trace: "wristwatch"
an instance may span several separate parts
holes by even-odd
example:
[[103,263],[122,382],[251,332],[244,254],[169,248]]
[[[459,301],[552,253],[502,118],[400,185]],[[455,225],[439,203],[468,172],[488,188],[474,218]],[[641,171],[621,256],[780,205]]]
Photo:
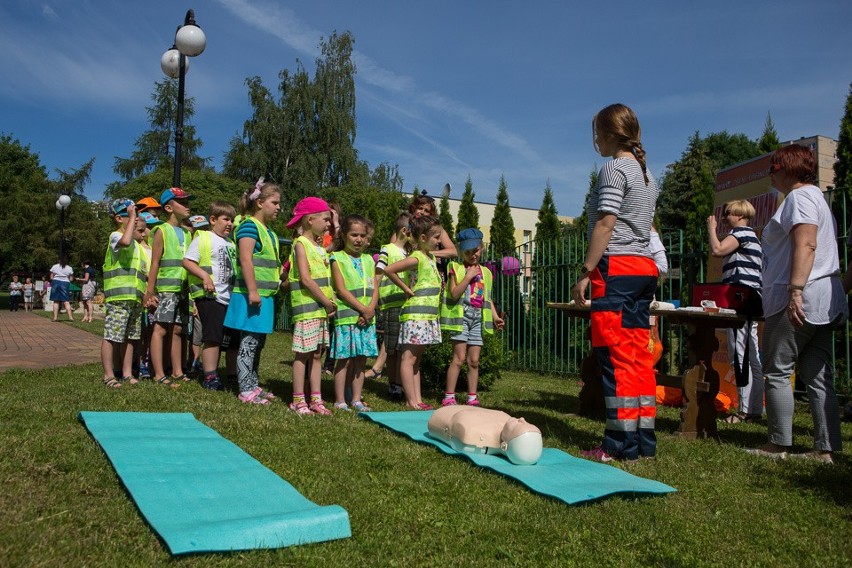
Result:
[[581,276],[585,276],[588,274],[589,270],[585,265],[584,263],[582,266],[581,264],[580,272]]
[[787,284],[787,291],[803,291],[805,287],[806,286],[800,285]]

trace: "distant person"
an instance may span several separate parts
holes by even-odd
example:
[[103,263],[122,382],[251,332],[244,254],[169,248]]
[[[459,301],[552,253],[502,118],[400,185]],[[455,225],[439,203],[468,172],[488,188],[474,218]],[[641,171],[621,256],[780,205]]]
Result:
[[[422,401],[421,386],[421,360],[427,346],[441,343],[442,339],[438,315],[440,304],[442,282],[433,252],[440,242],[443,230],[437,217],[420,215],[410,219],[411,236],[415,249],[409,256],[388,266],[384,270],[387,277],[402,290],[406,298],[400,313],[399,343],[401,347],[400,373],[407,407],[417,410],[434,410],[433,406]],[[407,282],[400,277],[402,273],[407,273]]]
[[[378,351],[375,318],[379,297],[379,291],[375,284],[375,263],[371,255],[363,252],[367,245],[370,222],[360,215],[349,215],[344,218],[335,239],[335,249],[330,258],[331,275],[335,294],[338,299],[338,310],[335,317],[332,346],[332,355],[335,361],[335,408],[341,410],[353,410],[366,413],[372,409],[362,400],[366,362],[367,357],[377,357]],[[346,400],[346,392],[351,392],[351,400]]]
[[13,275],[11,281],[8,286],[10,302],[9,305],[9,310],[13,312],[18,311],[23,299],[23,283],[21,283],[17,275]]
[[31,278],[27,277],[25,280],[23,287],[23,293],[24,305],[25,311],[29,312],[33,310],[34,294],[34,285]]
[[656,386],[650,328],[650,306],[655,294],[659,272],[649,250],[650,234],[659,188],[647,168],[646,155],[641,142],[641,129],[635,112],[621,103],[603,108],[593,119],[594,146],[601,156],[613,158],[600,171],[597,185],[592,189],[589,200],[589,245],[576,283],[570,292],[577,305],[585,305],[587,289],[591,283],[591,343],[600,368],[606,404],[606,423],[602,445],[582,454],[586,457],[602,462],[656,457],[655,417],[656,413]]
[[[293,216],[286,226],[297,234],[292,246],[288,278],[291,295],[293,332],[292,349],[294,353],[293,372],[293,400],[288,408],[300,415],[328,415],[332,413],[324,404],[321,391],[322,369],[322,353],[330,344],[329,318],[334,316],[337,308],[331,282],[331,271],[327,250],[322,244],[324,236],[330,229],[332,215],[329,205],[322,199],[315,197],[306,197],[298,202],[293,210]],[[310,390],[310,402],[307,401],[305,389],[306,382]]]
[[209,212],[210,231],[197,231],[182,262],[188,271],[190,296],[198,312],[200,336],[202,347],[200,362],[202,370],[202,387],[209,390],[225,390],[218,372],[221,347],[227,334],[230,347],[226,356],[227,374],[236,374],[236,350],[238,343],[234,334],[223,326],[234,285],[235,264],[237,257],[236,245],[230,238],[236,211],[232,205],[223,201],[216,201],[211,204]]
[[42,309],[45,309],[48,301],[50,297],[50,291],[51,283],[47,275],[42,275],[40,284],[41,288],[39,291],[39,300],[41,304]]
[[53,303],[53,321],[57,322],[61,302],[69,321],[74,321],[70,303],[70,282],[74,272],[72,267],[68,263],[67,257],[63,255],[59,258],[59,262],[51,267],[51,291],[50,298]]
[[466,405],[479,407],[478,388],[480,354],[484,344],[485,335],[493,334],[495,328],[499,330],[503,328],[503,320],[497,312],[492,300],[493,278],[491,271],[479,263],[483,247],[483,233],[475,228],[468,228],[458,232],[457,239],[463,263],[451,262],[448,269],[448,281],[440,314],[441,328],[452,332],[453,358],[447,370],[445,390],[441,405],[450,406],[457,404],[455,390],[463,364],[468,363]]
[[[720,241],[717,235],[717,222],[715,216],[709,216],[707,220],[708,237],[712,256],[724,258],[722,279],[724,283],[745,285],[760,291],[763,260],[763,253],[758,237],[749,224],[756,214],[753,205],[747,200],[736,200],[723,204],[723,219],[731,228],[727,235]],[[735,423],[753,421],[762,417],[763,411],[764,385],[758,338],[758,323],[753,321],[749,329],[727,329],[728,351],[731,367],[736,369],[738,398],[738,412],[729,415],[724,419],[728,423]],[[741,377],[740,369],[747,344],[749,345],[749,355],[750,377]]]
[[241,332],[237,360],[238,399],[245,404],[266,405],[278,397],[260,387],[257,369],[267,335],[272,334],[274,323],[274,296],[280,288],[280,271],[279,242],[277,234],[268,227],[280,213],[280,189],[276,184],[265,182],[262,177],[255,185],[244,192],[240,200],[240,210],[243,217],[236,231],[237,261],[235,265],[235,282],[225,316],[224,326]]
[[82,278],[75,278],[75,280],[82,283],[81,296],[81,300],[83,304],[84,314],[82,322],[92,322],[93,314],[93,306],[92,302],[97,290],[96,272],[88,259],[83,262],[84,269]]
[[[776,150],[770,158],[770,179],[773,187],[786,197],[763,230],[762,241],[765,263],[763,271],[764,354],[763,369],[769,438],[767,444],[747,451],[753,454],[772,458],[803,457],[827,464],[833,463],[833,453],[841,450],[840,410],[834,387],[832,356],[833,331],[848,318],[848,306],[841,280],[835,219],[820,188],[816,186],[817,162],[813,151],[796,143]],[[795,368],[797,380],[805,384],[814,425],[814,449],[804,454],[789,454],[793,439],[794,398],[790,379]]]

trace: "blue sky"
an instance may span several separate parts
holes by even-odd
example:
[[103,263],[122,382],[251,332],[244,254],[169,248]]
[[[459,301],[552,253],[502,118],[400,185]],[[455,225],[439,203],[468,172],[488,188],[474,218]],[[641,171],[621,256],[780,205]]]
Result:
[[135,138],[147,128],[146,111],[155,82],[162,78],[158,58],[172,44],[175,30],[191,7],[208,38],[207,51],[191,61],[186,94],[196,99],[196,130],[217,170],[230,141],[250,115],[244,79],[258,74],[274,90],[280,69],[293,69],[298,58],[312,74],[320,37],[349,29],[356,40],[357,149],[372,166],[384,161],[398,164],[408,191],[416,185],[437,194],[447,181],[458,198],[469,174],[478,200],[493,202],[501,173],[506,177],[512,205],[539,208],[545,184],[550,182],[560,215],[579,214],[591,169],[603,163],[591,145],[590,118],[609,102],[624,102],[638,111],[651,170],[658,175],[681,154],[692,132],[741,132],[756,139],[769,110],[782,140],[821,134],[836,138],[852,74],[852,3],[845,1],[718,1],[710,3],[658,2],[473,1],[337,0],[196,0],[187,4],[161,0],[1,0],[0,21],[0,131],[28,144],[49,170],[77,168],[92,157],[97,158],[87,196],[100,200],[106,184],[117,179],[112,170],[114,156],[130,156]]

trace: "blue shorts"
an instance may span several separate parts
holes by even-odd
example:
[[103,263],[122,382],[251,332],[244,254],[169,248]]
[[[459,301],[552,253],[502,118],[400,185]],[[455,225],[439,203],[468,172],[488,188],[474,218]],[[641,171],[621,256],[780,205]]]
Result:
[[451,337],[452,341],[461,341],[466,343],[470,346],[483,346],[483,327],[482,308],[476,308],[469,306],[464,306],[464,312],[462,328],[461,332]]

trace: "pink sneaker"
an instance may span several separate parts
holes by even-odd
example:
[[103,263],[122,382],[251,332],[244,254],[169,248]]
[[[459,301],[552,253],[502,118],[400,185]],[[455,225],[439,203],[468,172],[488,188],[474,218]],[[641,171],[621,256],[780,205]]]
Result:
[[251,404],[268,405],[270,404],[268,400],[259,396],[253,391],[246,395],[241,394],[237,396],[239,400],[244,403]]
[[466,405],[471,406],[480,406],[480,403],[477,397],[472,399],[467,399],[466,404]]
[[294,412],[298,415],[302,416],[307,415],[312,415],[313,413],[305,402],[301,402],[297,403],[289,403],[289,409]]
[[598,446],[593,449],[581,452],[581,455],[586,458],[591,460],[598,461],[603,463],[607,463],[616,460],[603,450],[601,446]]
[[332,411],[326,408],[322,400],[317,400],[319,401],[314,401],[310,403],[309,408],[313,413],[323,415],[331,415]]
[[276,400],[278,397],[271,392],[263,390],[262,388],[258,386],[254,390],[257,396],[266,399],[270,401]]
[[453,406],[457,404],[455,397],[451,398],[444,398],[441,403],[442,406]]

